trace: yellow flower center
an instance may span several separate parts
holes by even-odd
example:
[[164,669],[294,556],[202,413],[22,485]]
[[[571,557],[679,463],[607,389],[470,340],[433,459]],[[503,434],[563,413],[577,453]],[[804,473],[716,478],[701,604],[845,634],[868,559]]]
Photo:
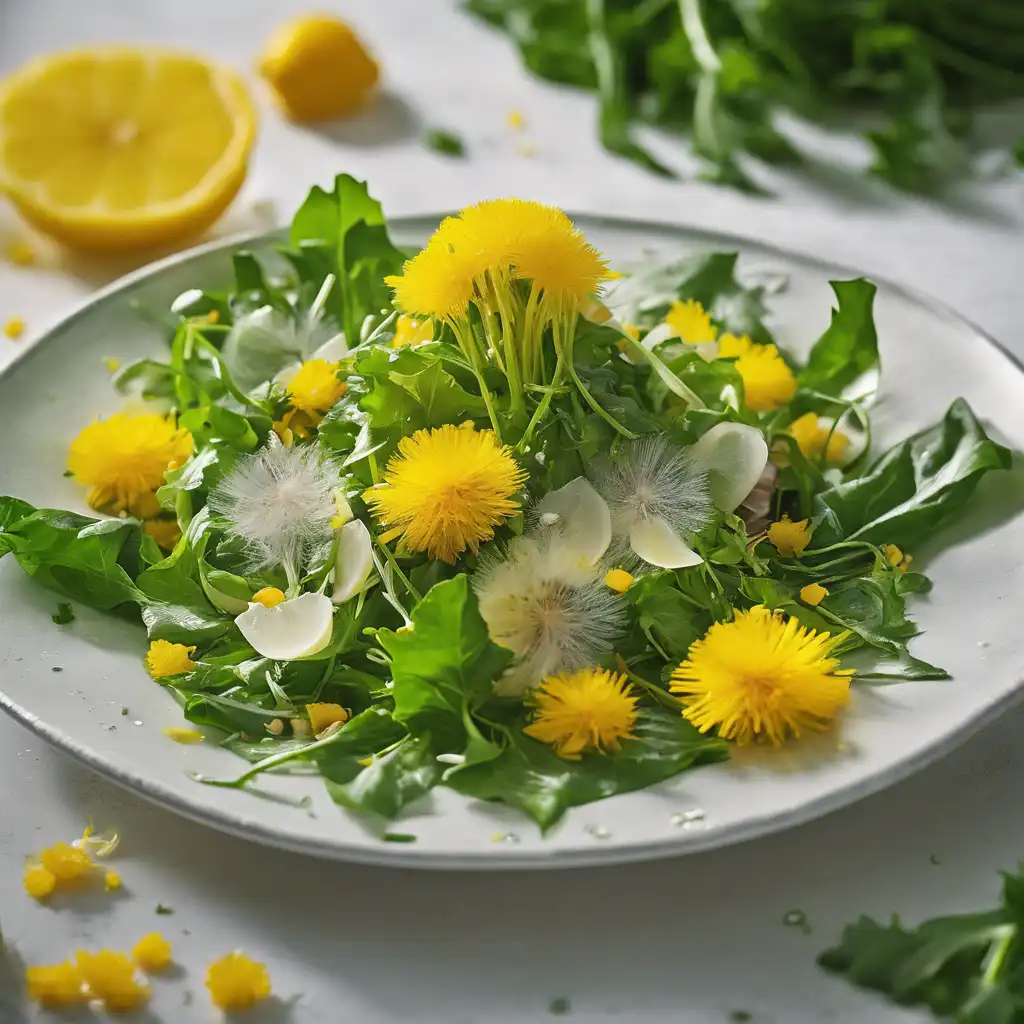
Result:
[[187,673],[195,668],[195,664],[191,659],[190,655],[195,651],[196,647],[173,643],[163,640],[156,640],[151,643],[145,660],[147,668],[151,676],[156,679]]
[[524,733],[542,742],[550,744],[558,756],[571,760],[578,760],[584,752],[593,751],[607,752],[619,749],[622,740],[632,738],[637,716],[636,708],[639,698],[633,696],[625,676],[594,668],[547,677],[532,693],[535,708],[531,724],[524,729]]
[[791,370],[774,344],[755,344],[747,335],[737,336],[726,332],[718,340],[720,358],[735,358],[736,369],[743,381],[746,405],[752,410],[758,412],[772,411],[788,403],[796,392],[796,381]]
[[193,441],[189,431],[175,426],[173,419],[150,413],[135,415],[120,413],[87,426],[71,443],[67,468],[78,482],[90,487],[88,503],[96,509],[111,505],[116,511],[133,510],[144,498],[152,501],[153,491],[163,483],[164,475],[172,461],[184,462],[193,452]]
[[805,550],[811,540],[811,534],[808,528],[808,520],[792,521],[785,515],[782,520],[774,523],[768,529],[768,539],[776,548],[780,554],[786,557],[798,556]]
[[271,990],[270,980],[265,966],[252,960],[243,953],[233,952],[211,964],[208,969],[205,983],[216,1006],[226,1010],[246,1010],[269,995]]
[[387,463],[383,483],[365,493],[366,502],[386,526],[401,530],[404,543],[410,550],[427,552],[429,556],[451,563],[467,548],[475,552],[481,542],[492,538],[495,528],[520,509],[513,497],[528,476],[505,447],[500,447],[493,432],[447,425],[431,430],[422,430],[399,441],[399,450]]
[[716,341],[718,333],[717,329],[712,325],[710,316],[705,310],[701,303],[693,299],[688,299],[684,301],[674,300],[664,320],[672,329],[676,337],[689,344],[699,344]]
[[284,602],[286,597],[283,591],[276,587],[264,587],[252,596],[252,601],[261,605],[266,608],[272,608]]
[[719,736],[742,744],[764,738],[777,745],[790,736],[799,737],[805,730],[822,730],[848,701],[852,670],[840,670],[838,660],[829,654],[848,634],[832,635],[803,628],[796,619],[787,619],[759,605],[747,611],[738,611],[731,622],[715,623],[703,638],[691,645],[687,659],[673,672],[670,689],[684,700],[684,716],[703,733],[716,728]]
[[313,359],[305,362],[288,383],[286,387],[289,402],[295,409],[311,415],[322,416],[340,399],[347,389],[347,384],[337,378],[338,364],[329,362],[323,359]]
[[807,413],[791,423],[787,430],[788,434],[795,438],[802,453],[810,459],[819,459],[824,454],[827,462],[836,463],[842,460],[850,444],[850,438],[840,431],[822,425],[815,413]]

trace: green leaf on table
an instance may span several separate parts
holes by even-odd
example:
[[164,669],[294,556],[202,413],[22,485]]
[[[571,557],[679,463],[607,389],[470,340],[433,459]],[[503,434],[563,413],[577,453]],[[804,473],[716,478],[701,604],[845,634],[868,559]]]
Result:
[[833,310],[830,325],[812,348],[806,365],[798,375],[800,386],[831,395],[839,395],[850,385],[869,372],[878,370],[879,364],[878,344],[873,315],[873,303],[877,289],[874,284],[863,279],[830,282],[838,303],[838,308]]
[[700,763],[724,759],[729,755],[726,742],[703,735],[678,714],[659,707],[640,709],[636,729],[636,738],[624,741],[620,750],[613,754],[589,753],[576,762],[560,758],[549,747],[526,736],[517,728],[510,730],[510,744],[495,759],[469,767],[452,776],[448,784],[460,792],[483,800],[500,800],[531,815],[545,831],[569,808],[653,785]]
[[942,421],[893,447],[870,466],[863,476],[840,484],[816,496],[816,517],[820,517],[808,553],[840,541],[860,540],[878,544],[889,543],[908,548],[930,536],[935,528],[964,506],[982,475],[993,470],[1010,468],[1010,450],[990,440],[964,399],[954,400]]

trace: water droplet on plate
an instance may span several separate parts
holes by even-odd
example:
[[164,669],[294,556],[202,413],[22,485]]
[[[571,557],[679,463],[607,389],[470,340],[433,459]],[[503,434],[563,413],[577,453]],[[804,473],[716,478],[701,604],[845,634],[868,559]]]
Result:
[[990,641],[983,640],[978,642],[977,646],[982,649],[990,647]]
[[133,723],[134,726],[142,726],[143,724],[142,720],[134,720]]
[[596,824],[586,825],[584,830],[593,838],[599,840],[605,840],[611,838],[612,832],[602,825]]
[[520,838],[517,834],[511,832],[500,834],[497,840],[508,845],[515,845],[520,842]]

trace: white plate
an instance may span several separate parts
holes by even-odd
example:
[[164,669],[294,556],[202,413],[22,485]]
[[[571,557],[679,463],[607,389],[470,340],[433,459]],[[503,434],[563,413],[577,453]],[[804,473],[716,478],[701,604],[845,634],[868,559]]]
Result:
[[[11,556],[0,560],[0,705],[28,727],[105,776],[181,814],[248,839],[322,856],[384,864],[439,868],[547,867],[630,861],[708,849],[803,822],[888,785],[933,759],[1008,706],[1024,677],[1024,632],[1019,628],[1017,602],[1024,591],[1024,480],[1018,468],[983,480],[968,517],[937,537],[933,549],[913,553],[935,584],[931,597],[914,602],[912,612],[926,632],[911,648],[918,656],[949,669],[952,681],[900,684],[878,689],[858,688],[838,744],[834,734],[774,751],[741,752],[729,763],[699,768],[649,790],[574,809],[544,838],[531,821],[505,807],[474,802],[441,788],[409,810],[394,830],[418,837],[410,844],[384,843],[331,802],[316,776],[262,777],[256,788],[290,802],[196,784],[185,771],[233,778],[245,762],[213,744],[184,747],[165,739],[160,730],[183,721],[176,703],[142,670],[143,628],[79,607],[74,624],[58,628],[49,619],[59,598],[28,579]],[[0,490],[39,505],[87,511],[81,490],[62,476],[69,439],[94,416],[118,408],[103,358],[131,359],[161,351],[161,338],[132,308],[136,302],[160,311],[185,288],[225,286],[235,243],[213,245],[157,264],[109,288],[43,338],[0,377]],[[875,307],[883,361],[881,397],[874,410],[878,442],[884,446],[939,418],[953,398],[964,395],[997,440],[1024,449],[1024,376],[1010,358],[972,327],[941,307],[883,284]],[[581,217],[577,222],[616,265],[652,250],[665,255],[696,249],[741,252],[743,273],[787,274],[789,287],[771,299],[773,325],[783,345],[802,354],[827,325],[832,296],[826,280],[854,275],[742,240],[659,226]],[[398,243],[422,242],[438,219],[424,218],[394,224]],[[293,804],[308,795],[308,810]]]

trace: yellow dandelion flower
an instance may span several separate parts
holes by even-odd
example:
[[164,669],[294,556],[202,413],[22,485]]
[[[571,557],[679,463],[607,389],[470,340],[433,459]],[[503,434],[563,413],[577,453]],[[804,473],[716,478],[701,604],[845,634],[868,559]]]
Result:
[[53,1009],[84,1004],[90,999],[82,974],[74,964],[66,962],[49,966],[33,966],[26,969],[25,978],[29,996],[45,1008]]
[[782,357],[774,344],[756,344],[746,335],[738,336],[727,333],[719,337],[719,358],[736,358],[736,368],[743,381],[746,405],[756,412],[772,411],[788,403],[796,392],[796,381],[791,370]]
[[278,587],[264,587],[252,596],[252,601],[266,608],[273,608],[282,603],[286,600],[286,595]]
[[627,571],[620,568],[613,568],[607,572],[604,581],[605,585],[610,589],[618,593],[625,593],[634,582],[634,576]]
[[810,412],[800,417],[788,426],[786,433],[795,438],[802,453],[810,459],[818,459],[824,454],[827,462],[836,463],[842,460],[850,444],[850,438],[840,431],[822,425],[816,413]]
[[395,305],[402,311],[409,314],[444,319],[458,319],[465,316],[474,290],[474,281],[480,269],[479,257],[467,248],[454,246],[439,230],[423,250],[404,264],[401,276],[387,276],[384,281],[393,289]]
[[149,987],[137,981],[135,964],[123,953],[102,949],[94,954],[79,950],[76,956],[76,964],[93,998],[101,1000],[109,1012],[130,1012],[149,1000],[151,993]]
[[156,488],[163,483],[164,475],[171,461],[184,462],[193,452],[193,439],[187,430],[175,427],[174,419],[151,413],[135,415],[120,413],[88,426],[71,442],[67,466],[77,482],[90,487],[89,504],[96,509],[111,505],[116,510],[134,510],[142,499],[151,498]]
[[59,841],[53,846],[42,851],[39,856],[42,867],[53,875],[57,885],[68,885],[76,883],[93,872],[95,865],[85,850]]
[[417,319],[407,314],[401,314],[397,319],[392,345],[396,348],[428,342],[432,340],[434,331],[432,322],[428,319]]
[[789,516],[784,515],[782,520],[774,523],[768,528],[768,539],[776,548],[780,554],[786,557],[799,556],[807,547],[811,538],[811,534],[808,528],[809,520],[803,520],[795,522],[790,520]]
[[347,384],[337,378],[338,364],[322,359],[312,359],[306,361],[286,385],[287,397],[293,408],[318,418],[331,409],[347,390]]
[[269,995],[271,990],[270,978],[264,965],[252,960],[243,953],[235,951],[214,962],[208,969],[205,982],[215,1006],[227,1010],[246,1010]]
[[711,318],[701,303],[693,299],[682,301],[676,300],[672,302],[668,313],[665,317],[665,321],[672,329],[676,337],[689,344],[701,344],[715,341],[718,335],[717,329],[711,322]]
[[427,552],[429,556],[451,563],[467,548],[475,552],[481,542],[492,538],[496,527],[521,508],[513,498],[528,476],[514,459],[509,448],[500,446],[492,430],[477,432],[472,427],[447,425],[431,430],[422,430],[400,440],[398,452],[389,459],[382,484],[366,492],[365,500],[385,526],[401,530],[404,542],[411,550]]
[[887,544],[882,546],[882,551],[890,565],[902,573],[906,573],[913,559],[913,556],[906,554],[898,547],[892,544]]
[[339,705],[334,703],[314,703],[306,706],[306,708],[313,734],[318,735],[330,726],[337,724],[343,724],[348,721],[349,715],[347,711]]
[[687,659],[673,672],[670,688],[685,704],[683,715],[703,733],[715,728],[720,736],[743,745],[755,739],[766,739],[777,745],[808,730],[821,730],[848,701],[852,671],[839,669],[839,661],[829,654],[848,634],[833,635],[803,628],[798,622],[759,606],[735,614],[733,621],[714,624],[703,637],[690,646]]
[[532,723],[524,729],[524,733],[542,742],[552,745],[556,754],[564,759],[578,760],[584,752],[593,751],[605,752],[618,750],[623,739],[632,738],[637,716],[636,708],[639,698],[633,696],[625,676],[595,668],[589,668],[548,677],[531,693],[535,706]]
[[812,583],[803,587],[800,591],[800,600],[810,606],[815,607],[821,603],[829,594],[828,589],[821,585],[816,583]]
[[158,545],[162,549],[168,551],[173,549],[181,537],[181,532],[177,521],[172,519],[154,519],[146,521],[144,530]]
[[170,944],[158,931],[146,935],[133,947],[132,958],[137,966],[147,973],[156,973],[166,969],[172,962],[172,949]]
[[535,240],[551,237],[552,233],[575,231],[572,222],[560,209],[532,201],[510,197],[479,202],[463,209],[457,221],[450,225],[448,238],[455,247],[461,244],[477,254],[482,268],[493,272],[507,267],[520,247]]
[[182,745],[192,745],[200,743],[205,740],[204,734],[194,729],[183,727],[166,727],[162,730],[163,734],[173,741]]
[[195,663],[191,659],[191,654],[195,651],[196,647],[173,643],[163,640],[156,640],[151,643],[145,659],[146,666],[152,678],[157,679],[186,673],[195,668]]
[[30,863],[25,869],[23,877],[23,884],[26,891],[32,898],[41,901],[46,899],[53,894],[57,886],[57,878],[55,874],[38,863]]

